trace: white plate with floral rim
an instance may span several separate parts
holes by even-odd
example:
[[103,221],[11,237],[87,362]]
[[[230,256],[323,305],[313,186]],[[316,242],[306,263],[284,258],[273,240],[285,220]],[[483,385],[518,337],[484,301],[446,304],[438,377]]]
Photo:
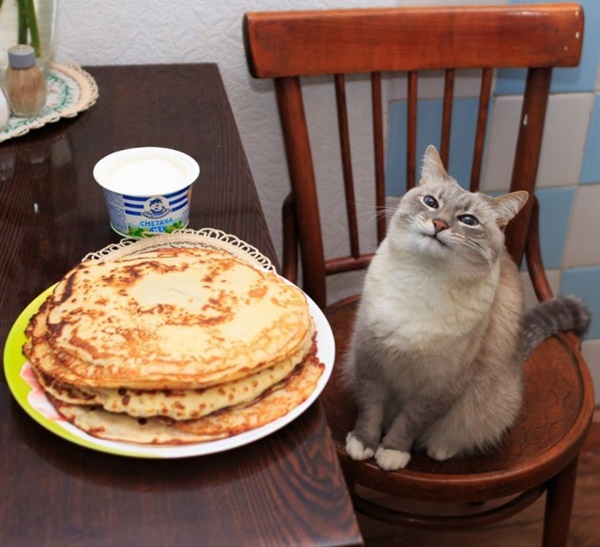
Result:
[[[310,312],[316,327],[317,357],[326,367],[315,388],[308,398],[284,416],[263,426],[228,438],[207,442],[179,445],[143,445],[99,439],[80,430],[62,418],[56,411],[46,396],[21,349],[26,340],[25,331],[30,319],[55,288],[50,287],[39,295],[24,309],[11,328],[4,349],[4,369],[10,391],[26,413],[42,426],[62,438],[81,446],[116,455],[143,458],[169,459],[212,454],[243,446],[272,434],[291,422],[307,410],[323,390],[332,373],[335,356],[335,343],[330,325],[318,306],[307,296]],[[136,253],[146,249],[167,246],[186,245],[209,245],[231,250],[236,256],[246,256],[250,262],[261,265],[264,269],[275,271],[270,261],[254,248],[236,237],[217,230],[208,228],[197,231],[185,230],[164,236],[157,236],[143,240],[124,240],[119,244],[111,245],[100,251],[86,255],[85,259],[108,259]]]

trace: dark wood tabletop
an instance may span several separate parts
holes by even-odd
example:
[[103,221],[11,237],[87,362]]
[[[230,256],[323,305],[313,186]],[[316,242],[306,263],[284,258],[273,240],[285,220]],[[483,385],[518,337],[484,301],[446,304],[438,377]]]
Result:
[[[358,544],[362,541],[326,423],[318,401],[297,419],[270,436],[238,448],[205,456],[164,460],[131,458],[104,453],[73,444],[48,431],[25,413],[10,393],[3,373],[0,377],[0,545],[229,545],[317,545]],[[54,283],[86,255],[120,239],[111,229],[101,188],[94,181],[92,173],[96,161],[116,150],[139,146],[160,146],[178,149],[196,158],[202,170],[192,193],[190,228],[213,227],[232,234],[255,246],[278,264],[253,180],[217,66],[213,64],[88,67],[98,85],[100,97],[96,105],[72,119],[64,119],[0,144],[0,339],[3,344],[15,320],[30,301]]]

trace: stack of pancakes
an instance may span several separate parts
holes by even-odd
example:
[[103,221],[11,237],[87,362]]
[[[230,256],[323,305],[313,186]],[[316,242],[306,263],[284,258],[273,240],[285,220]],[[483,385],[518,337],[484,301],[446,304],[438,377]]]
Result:
[[275,275],[217,248],[165,248],[112,260],[82,262],[66,275],[29,323],[24,351],[40,383],[59,413],[74,425],[96,437],[146,444],[172,444],[207,441],[231,436],[266,424],[288,413],[312,393],[325,366],[316,359],[315,330],[304,293]]

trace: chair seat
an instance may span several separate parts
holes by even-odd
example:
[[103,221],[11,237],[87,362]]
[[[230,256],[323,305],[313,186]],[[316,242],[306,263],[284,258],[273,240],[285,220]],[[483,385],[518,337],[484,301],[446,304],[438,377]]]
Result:
[[352,482],[390,494],[409,498],[415,492],[419,500],[445,502],[473,502],[513,495],[536,486],[552,477],[577,456],[589,428],[593,410],[593,395],[584,389],[584,376],[589,374],[574,338],[564,335],[547,339],[535,350],[525,363],[525,389],[524,404],[519,422],[505,437],[502,445],[487,453],[454,458],[444,462],[437,462],[423,453],[414,453],[406,469],[393,472],[380,470],[373,459],[366,462],[353,462],[345,452],[345,437],[354,426],[356,410],[352,396],[343,386],[339,377],[340,362],[346,353],[360,296],[353,296],[328,307],[325,312],[333,331],[336,343],[336,362],[332,376],[322,395],[321,399],[344,472]]

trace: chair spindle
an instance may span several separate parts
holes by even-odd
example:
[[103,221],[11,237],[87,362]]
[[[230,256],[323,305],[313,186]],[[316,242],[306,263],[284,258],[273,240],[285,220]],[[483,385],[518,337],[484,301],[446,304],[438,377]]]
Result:
[[351,160],[351,154],[349,134],[349,127],[345,86],[345,78],[343,74],[336,74],[334,78],[335,82],[336,103],[337,109],[340,144],[346,208],[349,231],[350,254],[353,258],[357,258],[360,254],[358,235],[358,230],[354,184]]
[[528,72],[516,148],[521,153],[517,153],[514,160],[510,191],[524,190],[530,192],[530,199],[515,218],[508,224],[506,236],[506,245],[511,255],[517,264],[521,263],[529,228],[533,196],[540,155],[545,116],[552,73],[552,67],[529,68]]
[[385,237],[386,231],[385,204],[385,181],[384,158],[384,139],[383,116],[381,81],[381,72],[371,73],[371,84],[373,112],[372,111],[373,123],[374,155],[375,165],[375,193],[377,218],[377,240],[380,244]]
[[440,148],[440,155],[445,168],[448,169],[452,115],[452,110],[454,90],[455,73],[455,69],[448,69],[445,71],[443,105],[442,124]]
[[407,160],[406,165],[407,169],[406,178],[406,189],[408,190],[415,187],[416,173],[416,148],[417,126],[417,95],[418,75],[417,71],[408,71],[407,78],[408,91],[407,100]]
[[488,68],[483,68],[482,73],[476,128],[476,131],[471,172],[470,191],[475,192],[479,190],[482,164],[482,159],[488,115],[489,100],[490,96],[492,79],[492,69]]

